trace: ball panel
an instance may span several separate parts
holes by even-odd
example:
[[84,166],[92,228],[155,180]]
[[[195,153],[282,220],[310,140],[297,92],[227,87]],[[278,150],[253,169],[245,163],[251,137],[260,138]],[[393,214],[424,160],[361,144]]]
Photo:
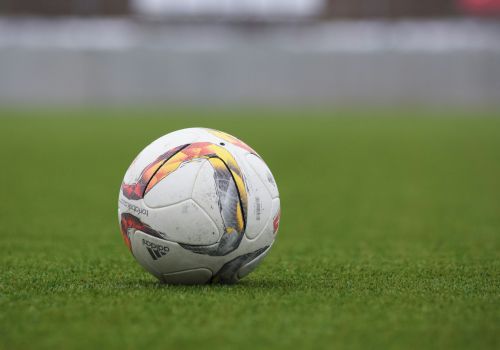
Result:
[[160,181],[144,196],[144,203],[150,208],[154,208],[165,207],[191,198],[193,188],[198,172],[205,160],[198,159],[182,165],[176,170]]
[[150,208],[148,211],[148,217],[143,220],[156,230],[164,234],[165,239],[175,242],[193,245],[210,245],[215,243],[219,240],[221,233],[218,228],[201,207],[190,199],[167,207],[159,208]]
[[272,198],[276,198],[280,196],[279,195],[278,189],[274,178],[270,170],[263,160],[259,157],[253,154],[247,154],[246,159],[255,172],[259,177],[264,185],[268,190]]
[[224,232],[224,226],[220,207],[219,207],[217,191],[215,180],[215,172],[212,166],[209,162],[205,161],[201,166],[194,184],[192,192],[192,198],[207,214],[212,220],[218,228],[220,232]]
[[[199,199],[200,202],[204,202],[214,217],[218,218],[220,214],[223,227],[221,239],[217,247],[200,247],[192,246],[187,248],[200,254],[216,255],[221,256],[226,255],[237,249],[244,235],[248,198],[242,172],[232,155],[226,150],[221,151],[220,147],[216,147],[214,155],[208,159],[210,165],[212,169],[204,168],[198,179],[200,182],[195,185],[194,197]],[[215,184],[215,194],[213,191],[212,184]],[[210,202],[206,201],[207,197],[213,199]],[[217,207],[219,214],[213,213]]]
[[161,267],[154,263],[158,258],[153,259],[151,254],[147,249],[147,241],[155,244],[162,245],[163,243],[162,241],[154,237],[149,236],[145,233],[138,230],[135,230],[133,233],[129,234],[131,245],[131,251],[133,255],[137,261],[144,269],[152,274],[159,279],[163,278],[162,277],[162,271]]
[[268,221],[271,214],[272,199],[269,192],[253,169],[249,168],[246,174],[246,184],[247,182],[249,196],[248,205],[247,224],[245,234],[249,239],[253,239],[261,232]]
[[[224,262],[209,256],[196,254],[185,249],[177,243],[153,237],[137,229],[131,238],[133,255],[142,266],[157,277],[162,280],[164,275],[167,274],[196,269],[206,269],[210,271],[211,276],[213,271],[218,271]],[[199,283],[204,283],[204,280]]]

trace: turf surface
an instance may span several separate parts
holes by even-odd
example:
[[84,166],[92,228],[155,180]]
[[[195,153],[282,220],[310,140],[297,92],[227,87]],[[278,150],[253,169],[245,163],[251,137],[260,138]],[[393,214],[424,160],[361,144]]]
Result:
[[[500,341],[500,120],[495,113],[435,113],[392,111],[387,113],[306,111],[229,111],[207,115],[199,111],[77,110],[34,112],[3,109],[0,113],[1,200],[0,205],[0,349],[60,348],[223,349],[292,348],[334,349],[407,348],[499,349]],[[280,189],[282,204],[282,221],[278,239],[269,256],[257,270],[236,286],[161,286],[134,261],[120,238],[116,214],[118,188],[125,170],[141,148],[168,131],[191,126],[210,126],[235,134],[257,149],[273,170]]]

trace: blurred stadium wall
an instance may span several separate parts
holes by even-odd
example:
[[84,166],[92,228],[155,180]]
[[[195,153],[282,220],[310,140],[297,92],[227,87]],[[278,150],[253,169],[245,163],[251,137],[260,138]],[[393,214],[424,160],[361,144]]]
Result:
[[398,104],[499,106],[500,102],[500,0],[293,0],[199,0],[177,1],[172,0],[52,1],[4,0],[0,3],[0,104],[166,104],[296,104],[349,105]]

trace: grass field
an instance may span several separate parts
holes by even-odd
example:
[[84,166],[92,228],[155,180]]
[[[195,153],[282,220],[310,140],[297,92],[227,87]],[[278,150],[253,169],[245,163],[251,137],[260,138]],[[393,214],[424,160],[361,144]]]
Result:
[[[394,111],[384,112],[259,110],[214,112],[145,110],[135,109],[129,111],[98,109],[33,112],[2,109],[0,116],[1,201],[0,206],[0,349],[64,348],[254,349],[258,348],[367,349],[498,349],[500,345],[500,122],[499,113]],[[193,126],[206,126],[225,130],[245,140],[262,155],[273,171],[280,189],[283,216],[277,242],[262,266],[236,286],[163,286],[139,267],[122,242],[117,223],[117,194],[124,172],[137,153],[152,140],[172,130]]]

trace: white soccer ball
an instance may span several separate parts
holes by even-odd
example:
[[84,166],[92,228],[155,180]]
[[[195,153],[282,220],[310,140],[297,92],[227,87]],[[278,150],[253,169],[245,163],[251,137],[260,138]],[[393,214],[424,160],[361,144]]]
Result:
[[211,282],[234,283],[252,271],[268,253],[275,239],[280,219],[280,201],[277,185],[268,167],[256,152],[237,138],[220,131],[201,128],[191,128],[172,132],[158,139],[145,148],[137,157],[126,172],[119,194],[118,211],[122,235],[126,244],[138,262],[148,271],[162,281],[169,283],[194,284]]

